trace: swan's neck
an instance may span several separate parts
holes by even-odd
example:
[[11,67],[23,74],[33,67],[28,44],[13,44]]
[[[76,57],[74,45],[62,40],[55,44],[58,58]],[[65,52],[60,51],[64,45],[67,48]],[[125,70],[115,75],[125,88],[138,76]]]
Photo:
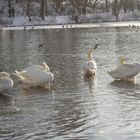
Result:
[[91,49],[90,51],[89,49],[88,56],[88,60],[91,61],[93,60],[93,49]]

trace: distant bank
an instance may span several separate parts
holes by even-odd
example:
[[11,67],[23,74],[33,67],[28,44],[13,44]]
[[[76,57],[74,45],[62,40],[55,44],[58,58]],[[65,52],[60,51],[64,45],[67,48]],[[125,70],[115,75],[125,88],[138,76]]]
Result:
[[54,25],[31,25],[17,26],[17,27],[15,26],[1,27],[1,30],[26,30],[41,29],[61,29],[65,28],[63,29],[70,28],[85,28],[100,27],[125,27],[136,28],[140,28],[140,21],[124,21],[122,22],[111,22],[95,23],[91,23],[75,24],[70,24]]

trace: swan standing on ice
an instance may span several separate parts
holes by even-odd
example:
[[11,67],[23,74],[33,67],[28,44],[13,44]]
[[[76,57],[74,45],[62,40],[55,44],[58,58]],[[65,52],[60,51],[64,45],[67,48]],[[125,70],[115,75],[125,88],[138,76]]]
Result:
[[54,74],[50,72],[50,70],[48,66],[47,67],[46,63],[43,63],[43,66],[39,65],[36,65],[25,68],[23,71],[19,72],[15,70],[16,75],[18,76],[22,83],[26,84],[30,87],[35,87],[39,86],[47,88],[50,88],[50,82],[52,82],[54,78]]
[[0,92],[4,92],[12,88],[14,83],[13,84],[13,80],[11,79],[9,74],[5,72],[0,72]]
[[94,48],[91,48],[88,53],[88,60],[84,65],[84,69],[83,67],[84,72],[84,76],[95,76],[96,74],[97,66],[95,60],[93,58],[93,52]]
[[[115,68],[115,69],[108,72],[108,74],[116,80],[120,80],[133,81],[134,83],[137,74],[140,72],[140,64],[138,63],[137,63],[131,59],[129,58],[123,58],[125,59],[121,59],[121,64]],[[132,61],[128,63],[127,61],[130,61],[128,60]]]

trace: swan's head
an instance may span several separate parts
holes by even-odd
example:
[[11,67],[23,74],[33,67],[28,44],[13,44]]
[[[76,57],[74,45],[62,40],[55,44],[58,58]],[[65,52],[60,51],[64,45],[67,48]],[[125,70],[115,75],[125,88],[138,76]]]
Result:
[[120,63],[122,64],[131,63],[135,63],[135,61],[133,59],[129,58],[121,58]]
[[121,64],[125,64],[126,63],[125,58],[121,58],[120,62]]
[[4,72],[0,72],[0,78],[2,79],[11,77],[10,76],[8,73]]
[[48,65],[44,62],[42,64],[43,69],[50,72],[50,69]]

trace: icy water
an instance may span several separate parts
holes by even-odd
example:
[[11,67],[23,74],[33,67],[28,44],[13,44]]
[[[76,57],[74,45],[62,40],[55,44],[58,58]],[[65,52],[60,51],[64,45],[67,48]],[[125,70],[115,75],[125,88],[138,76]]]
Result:
[[[52,29],[32,30],[25,30],[0,31],[0,71],[4,71],[9,72],[15,83],[14,87],[11,92],[11,96],[0,95],[0,140],[70,140],[140,140],[140,76],[137,77],[137,83],[115,82],[107,73],[107,71],[113,68],[118,64],[121,57],[126,56],[134,59],[138,62],[140,62],[140,29],[124,27],[98,27],[94,28]],[[28,66],[35,64],[39,64],[44,61],[46,62],[54,73],[58,73],[51,85],[51,89],[50,91],[40,88],[34,88],[26,89],[22,88],[18,80],[14,74],[14,70],[20,70]],[[96,80],[84,80],[82,68],[87,59],[87,50],[92,47],[98,42],[99,46],[94,52],[94,57],[98,67]]]

